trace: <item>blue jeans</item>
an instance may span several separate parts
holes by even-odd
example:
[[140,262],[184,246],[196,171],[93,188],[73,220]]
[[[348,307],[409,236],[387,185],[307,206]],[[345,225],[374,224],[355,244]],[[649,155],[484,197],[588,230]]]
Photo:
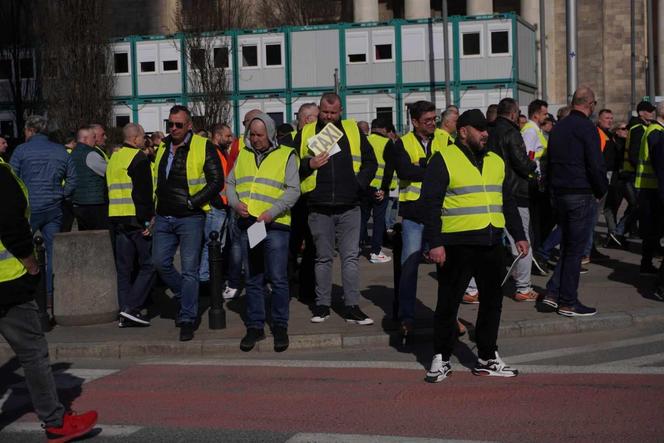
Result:
[[402,321],[414,321],[417,287],[418,270],[423,251],[422,236],[424,225],[408,219],[402,219],[402,241],[401,266],[401,274],[399,284],[399,319]]
[[[178,322],[193,322],[197,321],[198,311],[199,279],[198,280],[203,231],[205,220],[205,215],[194,215],[186,217],[174,217],[157,215],[155,225],[153,237],[153,260],[156,268],[164,282],[174,293],[180,304],[180,309],[178,317]],[[182,275],[174,268],[173,261],[178,245],[180,246],[181,265]]]
[[550,259],[552,251],[561,243],[562,231],[558,225],[549,234],[539,250],[537,252],[540,256],[546,260]]
[[228,215],[228,234],[230,238],[229,263],[228,268],[227,287],[237,289],[240,287],[244,263],[242,243],[242,233],[240,229],[237,225],[237,216],[234,212]]
[[599,218],[599,206],[597,201],[593,200],[594,210],[593,217],[588,221],[590,225],[589,236],[587,240],[583,254],[584,257],[590,257],[592,249],[594,242],[594,230]]
[[385,217],[386,229],[392,229],[395,224],[396,224],[398,212],[398,198],[390,197],[386,200],[388,200]]
[[58,208],[48,211],[36,213],[32,213],[30,219],[31,228],[33,233],[39,230],[44,240],[44,244],[46,251],[46,272],[47,294],[50,299],[53,295],[53,243],[54,235],[60,232],[62,221],[62,210]]
[[559,306],[574,306],[578,299],[578,287],[582,256],[592,227],[591,222],[597,213],[597,205],[595,199],[592,195],[561,195],[554,197],[558,225],[562,230],[561,256],[550,279],[547,284],[547,291],[550,296],[558,299]]
[[221,244],[221,248],[223,251],[226,239],[226,230],[224,224],[227,217],[227,210],[211,207],[211,210],[206,214],[205,221],[203,244],[200,261],[199,276],[199,281],[204,282],[210,281],[209,280],[208,242],[210,241],[210,236],[211,232],[216,231],[219,235],[219,240]]
[[247,328],[263,329],[266,320],[265,303],[265,289],[266,273],[271,286],[271,313],[272,327],[277,326],[287,327],[289,316],[289,302],[290,296],[288,278],[288,259],[289,231],[270,229],[267,233],[267,238],[250,250],[246,229],[241,231],[241,244],[244,256],[247,257],[246,296],[246,315],[245,324]]

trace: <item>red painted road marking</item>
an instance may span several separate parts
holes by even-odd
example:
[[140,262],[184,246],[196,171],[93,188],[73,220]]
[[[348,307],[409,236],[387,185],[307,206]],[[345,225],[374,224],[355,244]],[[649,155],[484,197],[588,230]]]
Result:
[[104,423],[163,427],[239,429],[290,432],[345,433],[508,441],[561,441],[568,438],[583,441],[661,441],[664,431],[661,412],[664,408],[664,377],[648,375],[526,375],[511,379],[475,377],[466,372],[457,372],[441,384],[434,385],[423,383],[424,371],[389,369],[342,369],[258,367],[184,366],[145,365],[133,367],[85,385],[81,397],[73,403],[76,410],[98,409]]

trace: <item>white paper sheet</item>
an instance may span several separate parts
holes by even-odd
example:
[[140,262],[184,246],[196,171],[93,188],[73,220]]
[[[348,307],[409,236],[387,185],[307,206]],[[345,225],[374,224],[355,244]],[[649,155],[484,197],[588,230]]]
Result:
[[266,238],[266,231],[265,224],[262,220],[261,222],[257,222],[250,226],[247,230],[248,239],[250,248],[253,248]]
[[517,262],[523,257],[524,257],[523,253],[520,253],[514,260],[508,270],[506,275],[501,284],[501,287],[504,286],[504,285],[510,276],[513,269]]

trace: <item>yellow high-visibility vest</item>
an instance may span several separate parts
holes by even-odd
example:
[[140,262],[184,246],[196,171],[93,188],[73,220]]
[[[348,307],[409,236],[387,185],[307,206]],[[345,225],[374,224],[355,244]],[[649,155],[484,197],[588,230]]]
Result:
[[[455,139],[450,133],[445,130],[441,128],[436,128],[434,134],[434,139],[436,140],[435,147],[437,153],[441,149],[451,144],[455,143]],[[436,152],[432,152],[432,154]]]
[[[206,147],[207,139],[196,134],[192,134],[189,150],[186,163],[186,170],[189,196],[193,196],[205,187],[207,183],[203,168],[206,156]],[[167,148],[162,140],[157,151],[155,164],[154,182],[155,194],[159,178],[159,166],[162,158]],[[209,201],[200,208],[205,212],[209,212],[210,208]]]
[[442,225],[441,232],[446,233],[454,233],[479,230],[492,225],[498,228],[505,228],[505,219],[503,213],[503,197],[502,192],[505,169],[504,161],[496,154],[490,151],[484,156],[482,172],[477,169],[457,145],[450,145],[441,152],[449,174],[450,180],[442,205]]
[[628,134],[626,139],[625,146],[623,161],[623,171],[635,173],[635,169],[629,160],[629,153],[632,133],[635,129],[640,128],[644,129],[644,134],[647,127],[646,125],[639,123],[629,128]]
[[535,129],[539,139],[540,143],[543,148],[539,151],[535,152],[534,156],[535,160],[539,161],[546,151],[548,146],[548,141],[545,136],[543,132],[534,122],[528,121],[521,130],[521,134],[524,134],[526,130],[531,128]]
[[[401,137],[402,144],[411,161],[412,164],[419,166],[421,159],[426,158],[426,153],[413,131],[409,133]],[[399,202],[417,201],[420,195],[422,183],[399,179]],[[441,137],[434,136],[431,141],[431,156],[436,152],[442,152]]]
[[[377,134],[373,133],[366,137],[373,148],[377,161],[378,165],[375,177],[369,185],[374,188],[380,188],[384,175],[385,164],[384,155],[384,151],[387,144],[390,140],[389,138]],[[396,174],[393,175],[390,185],[390,190],[396,189],[397,183]]]
[[[21,262],[8,251],[0,240],[0,282],[5,282],[14,280],[26,274],[27,270]],[[0,167],[8,169],[21,188],[26,202],[26,207],[25,216],[27,220],[30,216],[30,212],[28,200],[28,191],[26,186],[14,172],[10,165],[0,159]]]
[[[342,120],[341,122],[345,134],[349,142],[351,152],[353,169],[355,174],[359,172],[361,164],[361,158],[360,133],[355,120]],[[309,149],[308,140],[316,134],[316,126],[317,122],[313,122],[304,126],[301,133],[300,158],[307,156],[311,156],[316,155]],[[305,178],[301,183],[301,189],[302,193],[310,192],[315,189],[316,185],[317,170],[314,170],[312,174]]]
[[[285,171],[290,156],[296,154],[292,148],[283,145],[268,154],[257,167],[255,156],[249,147],[244,147],[239,153],[234,169],[236,185],[236,191],[240,200],[247,205],[247,210],[253,217],[258,217],[264,212],[270,209],[285,193]],[[290,226],[291,220],[290,209],[277,217],[274,222]]]
[[108,162],[106,174],[106,179],[108,191],[109,203],[108,213],[109,217],[128,216],[136,216],[136,209],[132,197],[133,183],[127,171],[139,150],[135,148],[123,146],[119,151],[115,152]]
[[656,131],[664,131],[664,127],[658,123],[651,123],[646,129],[641,140],[639,155],[639,158],[636,170],[635,187],[638,189],[658,189],[658,180],[652,165],[650,158],[650,147],[648,141],[649,135]]

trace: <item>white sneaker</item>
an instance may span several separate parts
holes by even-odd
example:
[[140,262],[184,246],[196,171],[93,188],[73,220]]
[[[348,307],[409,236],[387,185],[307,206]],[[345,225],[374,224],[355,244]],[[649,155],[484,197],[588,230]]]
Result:
[[225,300],[229,300],[235,298],[238,293],[238,289],[227,286],[224,290],[222,295]]
[[425,381],[431,383],[438,383],[444,380],[451,372],[451,366],[449,361],[442,361],[442,354],[436,354],[433,358],[430,369],[426,373]]
[[478,358],[477,362],[472,371],[473,375],[484,376],[513,377],[518,376],[518,370],[515,369],[507,365],[500,357],[496,351],[495,354],[495,358],[486,361]]
[[392,259],[393,258],[387,255],[381,250],[378,254],[371,253],[370,256],[370,260],[368,260],[372,263],[386,263],[391,261]]

